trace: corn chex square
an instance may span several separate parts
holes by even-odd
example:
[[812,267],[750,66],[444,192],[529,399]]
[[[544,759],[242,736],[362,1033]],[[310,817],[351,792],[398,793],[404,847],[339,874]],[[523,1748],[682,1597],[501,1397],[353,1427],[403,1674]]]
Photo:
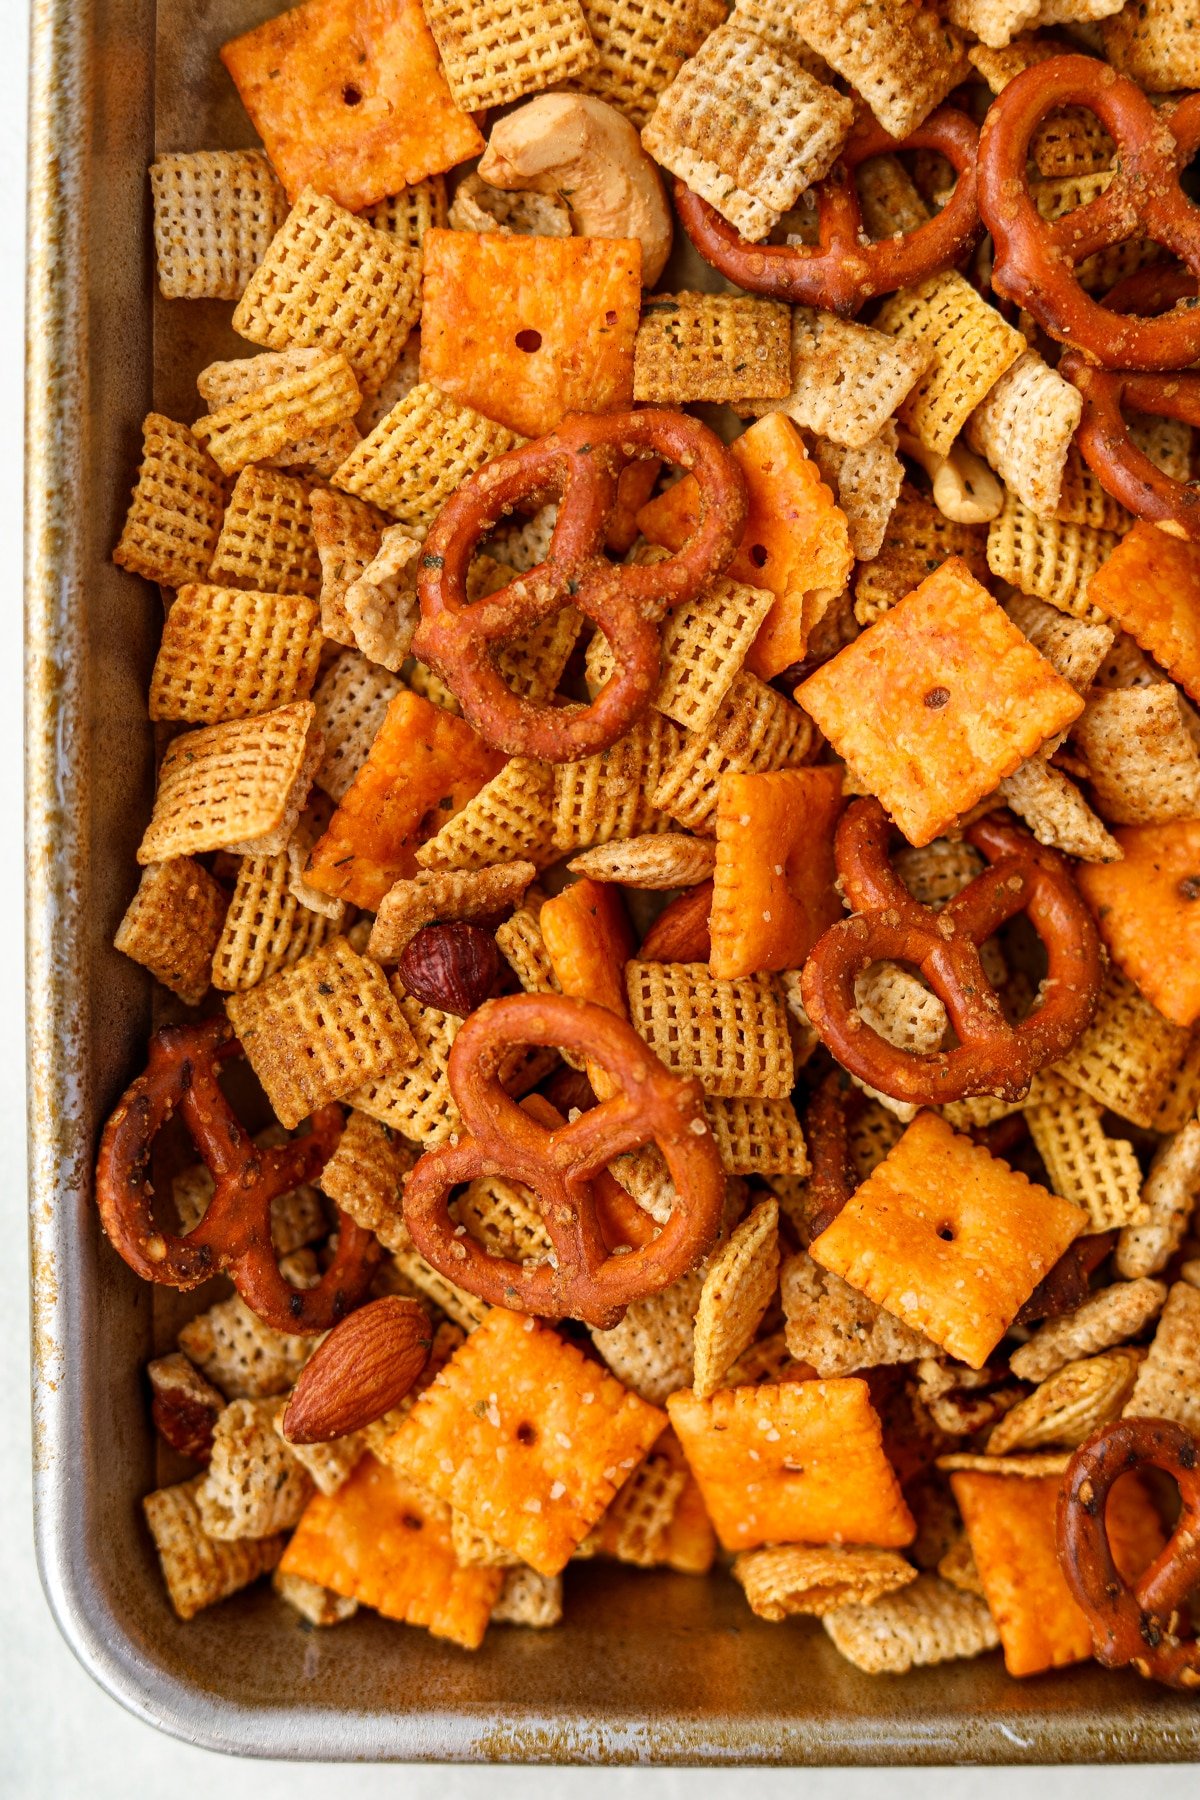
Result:
[[293,701],[307,699],[316,676],[322,641],[317,603],[303,596],[275,594],[189,583],[180,588],[167,617],[150,684],[149,715],[152,720],[180,720],[193,724],[210,724],[262,714]]
[[304,479],[272,469],[249,466],[241,471],[233,487],[207,574],[213,583],[272,593],[301,594],[315,599],[321,586],[320,562],[313,530],[309,501],[310,485]]
[[190,857],[180,857],[145,867],[139,886],[122,919],[114,939],[114,947],[146,969],[188,1005],[198,1005],[210,986],[211,964],[229,902],[227,894],[202,865]]
[[[349,1104],[426,1149],[438,1146],[461,1132],[461,1120],[447,1080],[448,1059],[461,1022],[457,1016],[424,1005],[405,993],[398,977],[393,977],[392,990],[417,1045],[418,1059],[382,1078],[370,1080],[347,1097]],[[470,1329],[484,1313],[487,1305],[450,1284],[412,1251],[405,1252],[407,1273],[451,1316]]]
[[1022,334],[1006,323],[960,273],[950,271],[931,276],[917,286],[888,298],[875,321],[876,328],[917,346],[928,357],[925,367],[902,406],[901,415],[921,443],[939,455],[946,455],[974,410],[1027,347]]
[[787,1099],[794,1085],[794,1067],[786,1004],[775,982],[768,975],[756,974],[725,981],[714,980],[706,965],[632,961],[625,966],[631,1022],[663,1062],[676,1073],[695,1076],[710,1096]]
[[865,1179],[840,1214],[809,1246],[812,1258],[972,1368],[981,1368],[1030,1293],[1074,1238],[1089,1227],[1081,1209],[1039,1187],[928,1112],[921,1112],[881,1164]]
[[596,63],[597,53],[579,0],[535,0],[534,4],[502,0],[423,0],[424,11],[436,42],[454,101],[465,112],[505,105],[524,96],[569,81]]
[[420,249],[429,230],[447,225],[448,207],[446,183],[443,174],[436,174],[406,186],[365,209],[362,214],[375,229],[390,233],[411,248]]
[[301,193],[240,300],[233,321],[235,331],[268,349],[316,348],[344,355],[364,393],[376,391],[398,358],[419,313],[420,254],[388,234],[379,231],[309,187]]
[[416,861],[423,869],[478,869],[501,862],[527,858],[540,866],[555,860],[553,837],[554,773],[550,766],[535,759],[514,757],[494,776],[416,852]]
[[657,295],[644,302],[634,350],[634,398],[638,401],[677,405],[697,401],[736,401],[746,397],[785,398],[791,387],[790,325],[787,307],[777,302],[740,295],[683,292]]
[[950,521],[924,496],[907,484],[898,486],[895,502],[888,516],[877,554],[857,571],[854,587],[854,611],[857,622],[865,628],[922,582],[930,572],[952,557],[960,558],[977,581],[987,584],[986,532],[982,527]]
[[1142,1173],[1132,1144],[1124,1138],[1111,1136],[1102,1128],[1103,1107],[1066,1082],[1057,1082],[1052,1096],[1024,1111],[1030,1134],[1046,1168],[1051,1189],[1087,1212],[1092,1232],[1102,1232],[1141,1222],[1147,1213],[1141,1199]]
[[287,214],[287,200],[266,156],[259,150],[164,153],[149,169],[154,212],[154,234],[160,292],[166,298],[238,300]]
[[[341,415],[334,423],[313,428],[310,418],[298,409],[293,426],[301,435],[289,438],[283,429],[284,415],[275,401],[264,411],[264,395],[283,382],[316,380],[312,372],[329,364],[348,403],[352,375],[343,357],[328,357],[318,349],[265,351],[253,356],[211,363],[197,377],[196,387],[211,413],[245,402],[234,417],[241,422],[235,427],[253,452],[241,460],[324,479],[333,473],[359,440],[360,434],[355,419],[360,407],[350,412],[339,402],[329,409]],[[279,447],[269,454],[273,440]]]
[[1117,967],[1110,963],[1105,972],[1095,1016],[1075,1045],[1054,1067],[1054,1072],[1123,1118],[1148,1129],[1154,1127],[1158,1108],[1168,1093],[1189,1048],[1189,1031],[1165,1018]]
[[653,709],[606,750],[574,763],[555,764],[553,772],[553,831],[555,848],[564,851],[666,829],[669,822],[655,804],[656,791],[683,737],[680,728]]
[[450,398],[428,382],[419,382],[352,452],[333,479],[337,487],[368,500],[422,536],[454,490],[486,463],[517,445],[519,439],[513,432]]
[[945,23],[931,4],[913,4],[911,0],[808,0],[795,13],[796,28],[815,51],[863,97],[879,124],[896,139],[908,136],[969,72],[964,41],[953,26]]
[[341,914],[333,918],[307,906],[293,893],[287,850],[275,854],[243,856],[240,860],[233,894],[211,959],[213,985],[223,992],[245,991],[319,947],[340,924]]
[[206,578],[217,542],[227,499],[222,473],[185,426],[159,414],[149,413],[142,424],[142,460],[120,540],[113,551],[113,560],[122,568],[171,587]]
[[402,1179],[413,1163],[413,1153],[386,1125],[357,1110],[350,1111],[337,1146],[318,1177],[320,1189],[364,1228],[374,1232],[387,1249],[397,1252],[409,1248],[412,1240],[403,1220],[401,1198]]
[[987,563],[992,573],[1067,613],[1090,622],[1103,622],[1105,612],[1091,597],[1092,577],[1111,557],[1120,541],[1115,532],[1039,517],[1011,492],[1006,490],[1003,509],[987,530]]
[[321,1106],[417,1060],[417,1043],[378,966],[358,955],[344,938],[336,938],[248,991],[228,996],[225,1009],[280,1122],[290,1130]]
[[570,1343],[538,1321],[494,1307],[418,1400],[387,1448],[391,1463],[462,1513],[478,1528],[545,1576],[559,1571],[649,1450],[666,1423],[663,1413],[629,1392]]
[[[361,396],[349,363],[337,353],[299,361],[269,376],[261,385],[255,385],[193,422],[193,433],[226,475],[234,475],[249,463],[262,463],[278,457],[290,445],[328,433],[339,425],[348,426],[358,411]],[[302,453],[290,459],[297,462],[305,460]]]
[[597,50],[597,61],[574,78],[574,86],[607,102],[625,114],[639,128],[645,125],[654,109],[659,94],[678,73],[685,60],[697,53],[705,39],[727,16],[724,0],[582,0],[584,15]]
[[685,731],[681,746],[671,755],[649,797],[653,808],[694,832],[714,836],[720,779],[729,772],[764,772],[800,766],[812,758],[819,740],[807,715],[767,683],[745,670],[735,676],[706,732]]

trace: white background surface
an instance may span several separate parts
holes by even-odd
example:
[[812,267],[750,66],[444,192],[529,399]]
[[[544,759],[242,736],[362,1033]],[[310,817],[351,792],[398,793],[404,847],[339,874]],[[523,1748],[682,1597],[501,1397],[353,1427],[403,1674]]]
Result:
[[0,567],[5,577],[0,610],[0,1078],[0,1204],[4,1209],[4,1250],[0,1257],[0,1736],[0,1795],[39,1800],[78,1795],[85,1800],[128,1800],[131,1795],[177,1800],[218,1793],[222,1800],[307,1800],[327,1793],[502,1800],[519,1794],[537,1800],[574,1800],[601,1794],[628,1800],[682,1800],[682,1796],[811,1796],[819,1800],[948,1800],[966,1795],[993,1800],[1107,1800],[1153,1787],[1155,1800],[1200,1796],[1196,1769],[1121,1770],[733,1772],[347,1768],[232,1762],[169,1740],[125,1714],[85,1676],[59,1639],[40,1590],[33,1560],[30,1518],[25,1224],[24,1219],[21,915],[21,707],[20,590],[25,84],[26,0],[0,0]]

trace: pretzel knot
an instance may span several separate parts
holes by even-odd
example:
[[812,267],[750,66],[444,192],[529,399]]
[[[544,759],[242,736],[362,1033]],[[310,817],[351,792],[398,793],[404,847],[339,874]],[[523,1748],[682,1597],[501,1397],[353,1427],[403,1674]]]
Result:
[[[1200,1586],[1200,1473],[1197,1441],[1178,1424],[1154,1417],[1121,1418],[1099,1429],[1073,1454],[1058,1498],[1057,1533],[1059,1562],[1076,1601],[1088,1616],[1096,1660],[1111,1669],[1131,1665],[1143,1676],[1177,1688],[1200,1689],[1200,1641],[1178,1635],[1178,1616],[1190,1595]],[[1181,1510],[1175,1529],[1165,1548],[1131,1588],[1117,1570],[1104,1518],[1111,1488],[1119,1476],[1149,1465],[1170,1475],[1179,1487]]]
[[[724,1169],[705,1118],[699,1085],[671,1073],[627,1023],[600,1006],[558,995],[520,995],[491,1000],[471,1015],[456,1037],[447,1075],[467,1132],[455,1145],[425,1153],[406,1180],[404,1218],[420,1253],[450,1280],[494,1305],[549,1317],[575,1317],[600,1330],[617,1325],[629,1303],[663,1290],[696,1264],[716,1238],[726,1184]],[[501,1060],[516,1045],[554,1046],[588,1056],[614,1076],[619,1092],[560,1128],[548,1127],[535,1105],[517,1105],[497,1078]],[[448,1207],[453,1186],[497,1171],[522,1183],[535,1197],[554,1251],[543,1263],[524,1263],[491,1255],[453,1220]],[[595,1192],[612,1157],[654,1141],[663,1153],[678,1196],[670,1218],[653,1240],[621,1254],[610,1253]]]
[[[976,199],[977,128],[966,114],[943,105],[906,138],[894,139],[867,115],[861,117],[828,175],[811,190],[817,204],[817,246],[750,244],[713,207],[677,179],[675,185],[676,211],[695,247],[707,261],[744,289],[852,316],[872,297],[913,285],[960,262],[982,233]],[[868,242],[852,172],[863,162],[886,152],[911,149],[937,150],[951,162],[958,178],[950,200],[933,218],[908,233]]]
[[[257,1147],[218,1086],[218,1067],[241,1049],[227,1020],[219,1018],[161,1030],[151,1039],[148,1067],[128,1088],[103,1130],[96,1175],[96,1195],[104,1230],[118,1253],[142,1278],[188,1291],[219,1272],[228,1272],[246,1305],[271,1327],[294,1335],[326,1331],[364,1296],[381,1251],[376,1239],[340,1210],[337,1215],[338,1245],[332,1262],[316,1286],[303,1290],[293,1287],[280,1272],[271,1238],[271,1202],[318,1176],[340,1138],[343,1116],[339,1106],[325,1106],[313,1115],[309,1134],[268,1150]],[[182,1236],[159,1230],[153,1222],[149,1163],[154,1138],[177,1110],[215,1182],[214,1194],[200,1222]]]
[[1143,413],[1200,426],[1200,374],[1154,374],[1103,371],[1090,365],[1074,350],[1061,357],[1058,370],[1075,385],[1083,398],[1083,411],[1075,442],[1104,489],[1136,516],[1151,521],[1170,536],[1200,542],[1200,487],[1168,476],[1135,444],[1123,415],[1126,406]]
[[[991,864],[938,912],[913,898],[887,860],[893,827],[876,799],[859,799],[845,811],[835,838],[836,858],[843,889],[856,914],[833,925],[816,943],[803,970],[802,995],[810,1021],[838,1061],[853,1075],[890,1097],[919,1105],[935,1105],[985,1091],[1010,1100],[1022,1097],[1035,1071],[1063,1055],[1074,1044],[1094,1014],[1101,982],[1101,952],[1095,925],[1061,857],[995,814],[980,820],[964,834]],[[921,1053],[897,1049],[869,1026],[856,1009],[855,980],[880,959],[916,965],[944,1003],[958,1041],[953,1048]],[[1040,1004],[1016,1025],[1010,1024],[984,971],[978,946],[1019,912],[1025,912],[1045,944],[1049,962]]]
[[[1186,304],[1151,318],[1116,312],[1083,293],[1074,270],[1083,259],[1137,235],[1151,238],[1178,257],[1194,275],[1200,272],[1200,208],[1185,196],[1178,177],[1200,145],[1200,94],[1191,95],[1173,109],[1155,109],[1134,82],[1089,56],[1063,55],[1029,67],[1008,84],[992,103],[980,134],[978,207],[994,241],[993,287],[1029,311],[1052,337],[1072,345],[1107,369],[1176,370],[1200,359],[1200,310]],[[1118,168],[1101,194],[1051,223],[1040,217],[1027,180],[1027,155],[1032,135],[1046,115],[1071,105],[1086,107],[1098,117],[1117,144]]]
[[[492,461],[461,486],[442,509],[426,541],[417,582],[422,616],[413,641],[414,652],[432,666],[451,687],[468,720],[488,743],[505,752],[553,762],[575,761],[604,750],[628,731],[648,706],[660,674],[660,619],[665,611],[695,597],[722,573],[737,549],[746,517],[746,494],[741,470],[714,433],[697,420],[677,412],[649,409],[632,413],[568,418],[555,432]],[[603,554],[607,527],[617,503],[617,482],[623,467],[640,456],[656,456],[688,470],[699,483],[700,523],[676,554],[651,566],[617,566]],[[498,649],[523,637],[568,604],[583,613],[608,639],[617,667],[590,705],[540,703],[512,691],[495,664]],[[558,516],[545,561],[486,598],[469,603],[466,579],[478,541],[521,501],[543,504],[551,495],[558,498]]]

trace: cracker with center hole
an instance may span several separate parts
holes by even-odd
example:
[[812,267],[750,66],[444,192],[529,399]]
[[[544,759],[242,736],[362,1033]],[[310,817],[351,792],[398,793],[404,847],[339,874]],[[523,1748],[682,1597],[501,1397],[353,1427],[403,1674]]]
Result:
[[401,1191],[403,1178],[414,1162],[413,1152],[385,1125],[352,1108],[334,1152],[317,1178],[321,1190],[365,1229],[373,1231],[388,1250],[397,1251],[408,1247],[411,1240],[402,1216]]
[[634,400],[675,406],[696,401],[736,401],[750,394],[782,398],[790,389],[790,324],[786,305],[742,295],[714,295],[685,291],[655,296],[644,303],[635,343],[633,387]]
[[248,989],[319,947],[340,926],[340,918],[331,918],[304,905],[291,890],[287,852],[241,858],[234,889],[212,957],[212,982],[220,990],[228,993]]
[[344,938],[336,938],[249,990],[229,996],[225,1008],[251,1065],[262,1084],[279,1120],[290,1129],[330,1100],[342,1099],[364,1083],[416,1062],[419,1048],[378,966],[358,956]]
[[402,691],[391,702],[364,762],[309,859],[305,877],[317,890],[374,910],[395,882],[417,874],[416,849],[434,835],[440,824],[464,806],[503,765],[503,757],[489,749],[465,722],[410,692]]
[[164,153],[149,168],[154,214],[154,235],[159,286],[164,298],[237,300],[255,271],[287,214],[287,200],[266,156],[257,150],[211,151]]
[[384,515],[368,503],[334,491],[318,490],[310,498],[312,532],[320,565],[320,600],[322,632],[333,641],[351,648],[358,644],[354,624],[346,608],[346,595],[378,555],[387,521]]
[[303,803],[321,743],[313,732],[313,702],[300,701],[252,719],[233,721],[181,734],[170,742],[160,767],[153,812],[136,856],[142,865],[220,848],[237,849],[244,845],[284,847]]
[[195,420],[192,431],[225,474],[234,475],[250,463],[261,463],[278,456],[287,446],[353,420],[360,403],[359,388],[345,356],[334,353],[287,373]]
[[202,1473],[189,1481],[155,1491],[143,1498],[142,1507],[160,1562],[170,1601],[178,1617],[185,1620],[243,1588],[277,1565],[286,1543],[285,1536],[236,1541],[213,1540],[205,1530],[197,1504],[197,1495],[207,1478]]
[[205,1530],[211,1538],[229,1540],[266,1538],[295,1525],[312,1491],[313,1483],[286,1443],[274,1432],[273,1421],[278,1404],[274,1398],[235,1400],[225,1407],[215,1423],[212,1458],[204,1482],[196,1492],[196,1504]]
[[885,540],[888,524],[899,499],[904,479],[904,466],[898,454],[898,434],[894,421],[888,421],[877,436],[863,447],[851,450],[819,437],[812,443],[811,454],[825,482],[831,487],[847,520],[851,552],[858,562],[871,561],[879,555]]
[[862,449],[876,438],[932,360],[933,350],[929,344],[892,335],[811,307],[798,305],[792,309],[791,340],[792,391],[781,401],[750,400],[744,409],[759,417],[774,410],[786,413],[795,424],[844,447]]
[[1091,579],[1116,548],[1118,539],[1112,532],[1040,518],[1007,490],[1003,510],[987,529],[987,564],[993,574],[1077,618],[1102,623],[1105,614],[1090,598]]
[[1039,515],[1056,515],[1067,457],[1082,411],[1082,398],[1077,389],[1044,362],[1034,349],[1026,349],[976,406],[966,423],[967,443],[990,463],[1005,484],[1023,504]]
[[503,1582],[500,1570],[459,1567],[452,1546],[448,1509],[416,1483],[367,1455],[335,1495],[318,1494],[310,1501],[287,1548],[283,1569],[366,1604],[387,1617],[427,1627],[432,1634],[473,1650],[480,1644]]
[[1147,1213],[1139,1223],[1125,1227],[1118,1238],[1115,1260],[1116,1271],[1127,1279],[1161,1273],[1185,1238],[1200,1190],[1200,1120],[1193,1116],[1171,1135],[1158,1142],[1141,1196]]
[[320,562],[312,526],[309,484],[304,479],[272,469],[249,466],[240,473],[234,485],[207,573],[213,583],[254,590],[317,597],[321,583]]
[[1173,1420],[1194,1434],[1200,1429],[1200,1289],[1183,1279],[1171,1285],[1149,1350],[1139,1369],[1133,1391],[1122,1412],[1125,1417],[1143,1416]]
[[972,1368],[981,1367],[1029,1295],[1075,1237],[1088,1228],[1086,1215],[956,1133],[932,1112],[921,1112],[881,1164],[866,1178],[831,1224],[810,1244],[812,1258]]
[[693,1391],[701,1398],[708,1398],[724,1383],[730,1369],[750,1344],[778,1286],[779,1262],[778,1204],[773,1197],[761,1201],[712,1256],[706,1272],[695,1319]]
[[697,1481],[721,1543],[728,1550],[753,1549],[767,1543],[842,1543],[900,1547],[912,1541],[915,1526],[883,1448],[881,1427],[863,1380],[792,1382],[724,1390],[705,1400],[685,1389],[670,1396],[666,1407]]
[[605,750],[575,762],[553,765],[553,842],[559,853],[669,828],[669,821],[657,805],[657,790],[672,759],[677,755],[684,735],[682,729],[652,708],[622,737]]
[[916,347],[926,364],[900,409],[902,418],[922,444],[939,455],[947,455],[969,417],[1026,349],[1024,338],[955,271],[932,275],[915,287],[889,297],[875,321],[876,328]]
[[383,963],[397,961],[416,934],[434,922],[484,920],[518,906],[537,871],[532,863],[519,861],[471,871],[447,870],[421,871],[392,885],[380,902],[368,945],[370,956]]
[[626,411],[633,399],[634,351],[641,298],[641,247],[635,238],[549,238],[434,230],[426,240],[421,327],[420,377],[458,404],[478,411],[523,437],[539,437],[556,428],[568,413]]
[[561,1623],[563,1612],[562,1576],[545,1577],[524,1565],[505,1572],[501,1593],[492,1610],[491,1619],[492,1624],[509,1624],[535,1629],[546,1629]]
[[1136,522],[1089,582],[1087,599],[1132,636],[1193,698],[1200,698],[1200,625],[1196,624],[1200,601],[1200,546],[1176,538],[1144,520]]
[[466,112],[505,105],[530,94],[570,81],[594,64],[598,57],[579,0],[538,0],[532,5],[502,0],[423,0],[425,14],[439,51],[445,76],[456,105]]
[[740,1553],[735,1559],[732,1573],[745,1591],[747,1602],[755,1615],[776,1623],[795,1615],[821,1616],[846,1605],[868,1606],[885,1595],[895,1592],[916,1579],[919,1571],[897,1552],[869,1547],[779,1545]]
[[977,1595],[959,1590],[933,1574],[920,1574],[913,1583],[870,1604],[842,1606],[823,1616],[824,1628],[841,1655],[867,1674],[903,1674],[912,1669],[980,1655],[998,1645],[999,1636],[985,1601]]
[[151,677],[148,705],[150,719],[208,725],[259,715],[309,696],[316,677],[322,644],[318,605],[307,596],[275,594],[189,583],[180,588],[164,624],[162,640]]
[[206,578],[221,530],[226,501],[226,486],[218,468],[186,426],[156,413],[147,414],[142,425],[142,458],[122,534],[112,554],[118,566],[171,587]]
[[1200,757],[1191,709],[1172,683],[1164,681],[1145,686],[1113,689],[1092,694],[1072,733],[1073,744],[1084,758],[1098,809],[1112,824],[1168,830],[1175,821],[1189,821],[1200,815]]
[[714,847],[711,841],[671,832],[612,841],[574,857],[568,865],[572,873],[600,882],[612,882],[649,890],[694,886],[712,876]]
[[1189,1046],[1189,1033],[1166,1019],[1119,970],[1111,965],[1105,970],[1096,1014],[1072,1050],[1054,1066],[1053,1072],[1132,1123],[1151,1129],[1158,1109]]
[[684,732],[681,746],[667,759],[650,797],[652,807],[694,832],[714,836],[720,777],[729,772],[763,772],[796,767],[810,761],[819,741],[807,715],[755,675],[744,670],[735,677],[706,734]]
[[364,394],[377,390],[398,358],[419,313],[420,254],[309,187],[302,191],[240,300],[233,319],[235,331],[268,349],[316,348],[343,354]]
[[649,1450],[666,1423],[663,1413],[628,1391],[560,1335],[539,1322],[495,1307],[420,1397],[388,1448],[392,1461],[545,1576],[557,1573]]
[[1098,928],[1116,964],[1163,1016],[1180,1027],[1192,1027],[1200,1016],[1200,819],[1121,829],[1116,833],[1124,858],[1107,868],[1080,869],[1078,876],[1080,888],[1096,916]]
[[1035,649],[957,557],[942,565],[852,644],[803,683],[795,695],[831,743],[880,799],[913,845],[926,845],[980,800],[1044,742],[1080,716],[1084,701]]
[[674,79],[685,60],[697,53],[706,37],[727,18],[723,0],[582,0],[584,15],[598,52],[596,62],[575,77],[574,86],[611,104],[641,129],[652,114],[659,94]]
[[645,148],[664,167],[687,181],[692,157],[717,168],[730,186],[753,200],[777,221],[808,187],[829,173],[853,121],[853,102],[815,79],[782,42],[770,42],[735,15],[717,27],[664,91],[642,135]]
[[692,1378],[694,1351],[694,1322],[703,1284],[703,1272],[694,1269],[660,1292],[630,1303],[621,1322],[609,1331],[591,1330],[592,1343],[606,1364],[623,1384],[647,1402],[662,1404],[672,1392],[686,1387]]
[[856,572],[854,613],[859,625],[868,626],[915,588],[935,569],[951,557],[961,559],[975,579],[985,584],[988,577],[984,528],[950,521],[911,486],[902,485],[889,515],[877,556]]
[[833,832],[844,805],[840,770],[822,767],[751,774],[729,773],[720,777],[716,817],[716,860],[710,921],[711,951],[709,962],[713,975],[725,980],[752,973],[800,967],[825,929],[842,916],[842,905],[834,886]]
[[1148,93],[1167,93],[1200,86],[1200,56],[1195,35],[1195,20],[1183,0],[1146,0],[1135,8],[1123,8],[1113,17],[1105,20],[1103,27],[1103,49],[1115,69],[1135,80]]
[[930,1341],[818,1264],[802,1250],[789,1257],[781,1270],[781,1296],[786,1323],[785,1339],[790,1355],[813,1369],[822,1378],[842,1377],[864,1369],[909,1362],[930,1353]]
[[1140,1335],[1162,1309],[1168,1291],[1165,1283],[1146,1277],[1097,1289],[1072,1313],[1047,1321],[1009,1357],[1011,1370],[1019,1379],[1040,1382],[1075,1361],[1122,1344]]
[[213,956],[230,902],[228,894],[200,863],[186,856],[148,865],[142,872],[139,885],[122,918],[113,941],[114,947],[143,967],[188,1005],[198,1005],[209,989]]
[[373,503],[411,530],[424,534],[445,501],[471,475],[489,461],[517,445],[517,435],[467,406],[458,403],[424,380],[411,389],[355,449],[334,476],[335,486]]
[[796,13],[796,26],[810,46],[863,97],[879,124],[895,138],[909,135],[968,73],[964,42],[953,26],[945,24],[931,5],[907,3],[903,0],[808,0]]
[[1033,1393],[1018,1402],[992,1429],[987,1444],[988,1454],[998,1455],[1050,1445],[1079,1446],[1096,1430],[1117,1417],[1132,1391],[1143,1352],[1124,1347],[1067,1364],[1040,1384]]
[[541,867],[556,859],[553,838],[553,769],[535,759],[514,757],[416,851],[417,865],[427,869],[477,869],[499,862],[527,858]]
[[776,983],[767,974],[753,974],[730,980],[715,980],[707,965],[631,961],[625,967],[630,1016],[635,1028],[660,1058],[675,1073],[695,1076],[707,1093],[718,1097],[789,1098],[794,1082],[794,1066],[785,1005]]

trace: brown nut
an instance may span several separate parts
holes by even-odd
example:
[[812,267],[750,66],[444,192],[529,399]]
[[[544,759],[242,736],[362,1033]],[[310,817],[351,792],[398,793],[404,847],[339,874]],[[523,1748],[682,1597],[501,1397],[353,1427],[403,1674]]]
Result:
[[663,909],[648,931],[637,953],[642,961],[682,962],[707,961],[711,952],[709,921],[714,885],[711,879],[687,890]]
[[175,1450],[197,1462],[207,1464],[211,1456],[215,1423],[225,1404],[224,1397],[182,1353],[172,1353],[151,1362],[146,1369],[152,1391],[152,1419],[161,1437]]
[[365,1427],[397,1405],[410,1390],[428,1360],[433,1332],[425,1309],[414,1300],[392,1295],[376,1300],[348,1315],[328,1334],[306,1364],[287,1403],[282,1423],[283,1435],[290,1442],[302,1444],[330,1441]]
[[465,1018],[492,995],[503,968],[501,956],[492,934],[482,927],[464,922],[448,922],[424,927],[410,940],[398,962],[397,971],[407,991],[424,1004]]

